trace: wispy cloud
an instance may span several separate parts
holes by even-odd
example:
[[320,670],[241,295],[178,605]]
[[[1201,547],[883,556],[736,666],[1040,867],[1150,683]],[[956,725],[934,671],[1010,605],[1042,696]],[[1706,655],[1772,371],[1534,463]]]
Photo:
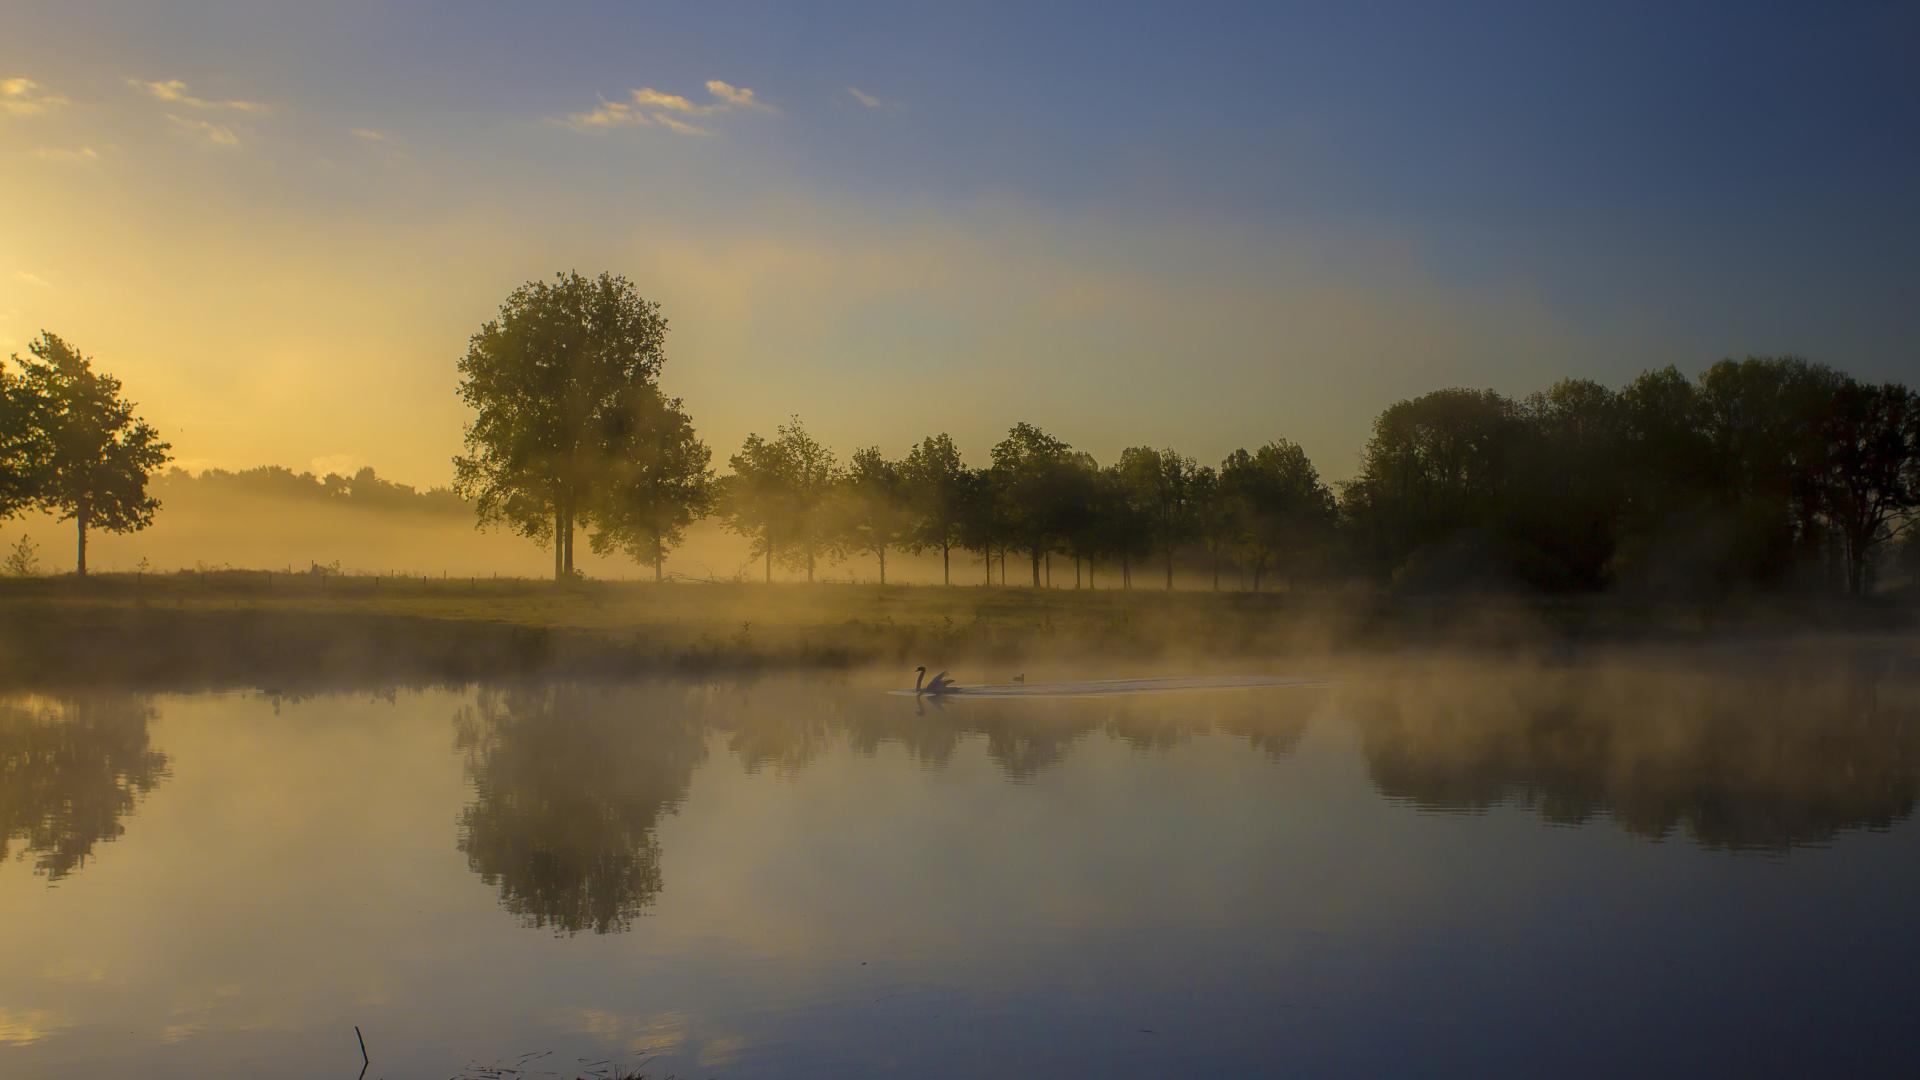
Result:
[[224,146],[236,146],[240,141],[239,135],[229,126],[199,119],[185,118],[172,114],[166,114],[166,118],[179,130],[211,145]]
[[748,110],[772,113],[777,111],[774,107],[760,100],[752,89],[735,86],[724,81],[715,79],[706,81],[705,87],[711,95],[732,106]]
[[70,99],[61,94],[50,91],[31,78],[17,77],[0,78],[0,110],[12,115],[37,115],[68,104]]
[[15,281],[41,288],[52,288],[51,282],[37,274],[24,270],[16,270],[12,276]]
[[199,109],[230,110],[249,113],[264,114],[271,111],[269,106],[263,103],[238,99],[215,100],[198,97],[190,93],[186,84],[182,80],[146,81],[129,77],[128,84],[161,101]]
[[648,86],[631,91],[634,102],[641,107],[663,110],[691,115],[703,115],[723,111],[728,107],[726,103],[696,104],[684,96],[657,91]]
[[680,120],[668,114],[661,113],[655,115],[654,119],[676,133],[691,136],[709,136],[714,133],[707,128]]
[[865,92],[856,87],[850,85],[845,88],[848,94],[858,103],[862,106],[869,109],[886,109],[892,107],[890,103],[874,95]]
[[374,129],[366,128],[355,128],[349,133],[356,138],[371,143],[390,144],[395,141],[390,135]]
[[591,111],[570,114],[548,121],[582,132],[604,131],[627,126],[647,126],[657,124],[677,134],[692,136],[708,136],[715,133],[710,128],[689,122],[683,117],[705,117],[737,110],[774,114],[777,109],[759,99],[755,91],[719,80],[709,80],[705,85],[713,101],[695,101],[685,96],[645,87],[629,91],[630,101],[602,101]]
[[42,160],[75,163],[93,162],[101,156],[91,147],[82,146],[77,148],[53,147],[38,147],[31,151],[32,156]]
[[588,112],[570,114],[563,118],[554,118],[549,121],[583,132],[605,130],[628,125],[647,125],[652,121],[643,113],[624,102],[611,102],[603,100],[596,109]]

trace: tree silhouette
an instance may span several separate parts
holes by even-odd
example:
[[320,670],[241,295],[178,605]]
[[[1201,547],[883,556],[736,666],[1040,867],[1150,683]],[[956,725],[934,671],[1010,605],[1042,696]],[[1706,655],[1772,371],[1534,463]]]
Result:
[[634,384],[628,388],[626,405],[613,415],[607,436],[607,469],[592,507],[596,526],[589,539],[595,553],[603,554],[616,549],[653,568],[656,582],[662,579],[665,555],[683,539],[685,527],[712,508],[715,494],[708,447],[697,438],[679,399],[665,399],[652,384]]
[[907,500],[916,516],[902,546],[915,553],[937,548],[942,555],[943,584],[951,585],[950,556],[952,548],[961,542],[971,478],[951,437],[943,433],[924,439],[910,450],[899,469]]
[[25,421],[25,433],[8,442],[24,443],[25,468],[15,465],[15,485],[26,479],[32,501],[76,525],[76,574],[86,575],[88,531],[96,528],[118,533],[137,531],[151,524],[160,503],[146,491],[150,475],[169,460],[169,446],[148,423],[134,414],[134,405],[121,396],[121,383],[112,376],[93,371],[91,361],[57,335],[45,332],[28,346],[32,359],[14,358],[22,372],[6,394]]
[[769,441],[754,433],[749,433],[740,451],[729,459],[733,472],[723,487],[721,505],[727,528],[750,539],[753,554],[765,560],[765,579],[770,582],[773,561],[805,570],[808,582],[813,581],[819,559],[832,552],[836,538],[830,503],[841,472],[831,452],[808,433],[797,416],[778,428],[776,439]]
[[900,467],[886,459],[875,446],[855,451],[843,477],[840,497],[841,535],[848,550],[873,553],[877,559],[880,585],[886,584],[886,557],[889,549],[900,544],[913,522],[913,512],[908,500]]
[[992,451],[994,487],[1004,543],[1010,543],[1030,555],[1033,586],[1040,587],[1042,559],[1060,539],[1061,503],[1071,486],[1068,476],[1073,463],[1071,447],[1034,426],[1024,422],[1016,424]]
[[1837,392],[1824,426],[1827,443],[1826,463],[1830,471],[1826,502],[1844,541],[1848,593],[1857,596],[1865,591],[1874,548],[1889,536],[1889,522],[1913,509],[1920,498],[1914,475],[1920,461],[1920,404],[1910,390],[1897,384],[1864,385],[1848,380]]
[[1296,443],[1277,439],[1250,453],[1242,448],[1228,455],[1220,467],[1221,498],[1229,505],[1228,518],[1236,530],[1237,548],[1253,572],[1253,588],[1258,591],[1267,569],[1279,565],[1292,577],[1319,547],[1331,542],[1338,517],[1332,492],[1323,484],[1309,458]]
[[1181,545],[1192,539],[1197,529],[1196,463],[1170,449],[1161,450],[1145,447],[1132,447],[1123,451],[1119,463],[1119,474],[1125,484],[1129,499],[1149,524],[1153,546],[1164,556],[1166,588],[1172,590],[1174,555]]
[[[498,315],[474,334],[459,365],[459,396],[476,414],[465,430],[466,454],[454,458],[457,491],[475,502],[480,524],[503,523],[537,542],[554,544],[556,581],[573,575],[573,528],[597,509],[617,451],[650,442],[632,433],[636,389],[654,386],[663,364],[667,324],[656,303],[641,299],[626,278],[604,273],[592,280],[569,271],[548,282],[527,282],[508,296]],[[668,422],[678,413],[677,402],[668,408],[643,413]]]

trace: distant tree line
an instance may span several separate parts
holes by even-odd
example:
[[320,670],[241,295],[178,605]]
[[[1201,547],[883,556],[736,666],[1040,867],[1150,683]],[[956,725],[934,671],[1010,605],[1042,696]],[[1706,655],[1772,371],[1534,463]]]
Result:
[[76,574],[86,575],[89,531],[130,532],[149,526],[159,503],[146,489],[150,474],[168,461],[169,446],[122,395],[119,379],[93,370],[91,360],[58,336],[44,332],[30,344],[26,359],[14,354],[12,366],[0,365],[0,519],[22,511],[39,510],[76,523]]
[[421,489],[379,477],[372,467],[363,467],[350,474],[297,471],[281,466],[263,466],[239,470],[207,469],[194,473],[178,468],[168,469],[152,479],[155,491],[162,496],[175,497],[203,493],[220,493],[241,496],[274,498],[349,508],[402,511],[465,517],[471,514],[473,507],[450,488]]

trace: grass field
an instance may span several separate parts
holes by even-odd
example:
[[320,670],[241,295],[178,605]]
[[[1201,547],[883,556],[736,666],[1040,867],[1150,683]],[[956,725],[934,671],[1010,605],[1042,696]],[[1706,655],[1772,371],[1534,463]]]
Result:
[[449,681],[542,674],[604,677],[643,672],[886,665],[1039,664],[1062,659],[1178,662],[1187,668],[1444,643],[1517,648],[1596,638],[1659,638],[1811,630],[1903,630],[1910,621],[1909,604],[1897,597],[1866,605],[1717,604],[1710,609],[1643,598],[1393,597],[1367,592],[1270,593],[856,585],[666,584],[584,581],[565,586],[529,580],[318,576],[250,571],[0,580],[0,681],[13,685],[264,686]]

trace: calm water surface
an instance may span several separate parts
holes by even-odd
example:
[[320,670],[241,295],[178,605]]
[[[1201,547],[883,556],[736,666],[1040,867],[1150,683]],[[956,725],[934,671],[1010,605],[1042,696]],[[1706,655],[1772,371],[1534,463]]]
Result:
[[255,693],[0,698],[0,1076],[358,1075],[354,1024],[366,1031],[375,1076],[592,1075],[609,1061],[687,1077],[1478,1073],[1523,1074],[1912,1072],[1920,968],[1920,831],[1908,820],[1920,785],[1920,693],[1894,662],[1681,663],[1620,659],[1548,666],[1407,661],[1343,673],[1337,685],[1090,700],[961,701],[925,707],[868,677],[510,686],[279,699]]

